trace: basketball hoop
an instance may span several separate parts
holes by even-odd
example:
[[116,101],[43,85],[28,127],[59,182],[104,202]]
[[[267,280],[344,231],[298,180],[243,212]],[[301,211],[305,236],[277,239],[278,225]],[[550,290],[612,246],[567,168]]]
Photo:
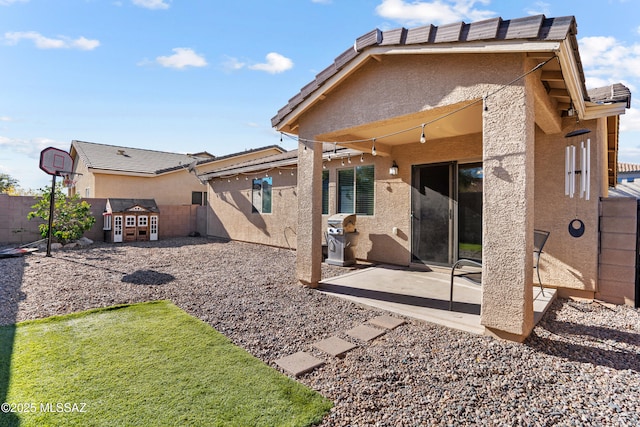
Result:
[[71,178],[70,174],[67,174],[63,175],[63,183],[62,181],[63,186],[70,189],[75,187],[76,181]]
[[77,173],[64,171],[60,171],[59,174],[63,178],[62,185],[67,188],[69,189],[74,188],[77,181],[77,179],[73,179],[76,177],[83,174]]

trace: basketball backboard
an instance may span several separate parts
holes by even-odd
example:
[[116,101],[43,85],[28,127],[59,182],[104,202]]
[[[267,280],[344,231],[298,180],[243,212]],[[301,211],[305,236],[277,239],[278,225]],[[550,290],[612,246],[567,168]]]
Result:
[[39,168],[51,175],[61,175],[61,172],[71,172],[73,169],[73,160],[68,152],[53,147],[49,147],[41,151]]

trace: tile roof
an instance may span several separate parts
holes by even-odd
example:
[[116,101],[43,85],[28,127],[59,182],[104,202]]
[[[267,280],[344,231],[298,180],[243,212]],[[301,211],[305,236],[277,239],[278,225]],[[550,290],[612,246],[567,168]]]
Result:
[[[267,156],[234,164],[198,175],[199,179],[225,178],[228,176],[235,176],[239,174],[249,174],[261,171],[266,171],[281,167],[297,167],[298,157],[298,149],[279,154]],[[338,157],[355,156],[363,153],[357,150],[341,147],[335,147],[331,144],[325,143],[323,147],[324,158],[326,158],[335,151]]]
[[190,155],[127,147],[124,147],[88,142],[73,140],[71,146],[89,168],[135,173],[152,174],[159,174],[184,167],[199,159]]
[[282,153],[286,153],[287,150],[277,145],[273,144],[268,146],[260,147],[252,149],[248,149],[244,151],[238,152],[216,157],[198,162],[199,165],[201,165],[234,157],[242,155],[247,154],[274,149],[278,150]]
[[[507,20],[496,18],[467,24],[463,22],[439,26],[430,25],[411,29],[401,28],[385,31],[376,29],[356,39],[354,45],[338,56],[332,64],[318,74],[315,79],[303,87],[271,120],[272,126],[276,127],[283,121],[286,116],[323,85],[328,79],[336,74],[366,49],[377,46],[391,46],[436,45],[442,43],[453,43],[460,44],[480,41],[489,42],[495,42],[521,40],[538,41],[560,41],[570,38],[570,44],[579,67],[579,71],[584,85],[584,77],[575,37],[577,33],[577,27],[574,16],[547,18],[543,15]],[[583,92],[586,97],[586,90],[583,86]]]
[[588,94],[591,102],[598,103],[625,102],[628,109],[631,107],[631,94],[630,89],[619,83],[608,86],[599,88],[589,89]]
[[625,173],[640,172],[640,164],[636,164],[620,162],[618,164],[618,172],[621,173]]

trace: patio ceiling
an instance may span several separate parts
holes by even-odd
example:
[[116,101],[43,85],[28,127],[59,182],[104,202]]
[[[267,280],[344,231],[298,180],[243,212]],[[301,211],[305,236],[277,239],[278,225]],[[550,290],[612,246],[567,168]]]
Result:
[[373,139],[376,138],[376,149],[380,155],[387,155],[390,147],[418,142],[421,136],[422,124],[428,124],[425,128],[425,136],[427,140],[441,139],[482,132],[482,102],[475,102],[471,101],[425,111],[413,114],[370,123],[323,134],[318,136],[319,140],[336,142],[340,146],[342,141],[346,147],[370,152]]

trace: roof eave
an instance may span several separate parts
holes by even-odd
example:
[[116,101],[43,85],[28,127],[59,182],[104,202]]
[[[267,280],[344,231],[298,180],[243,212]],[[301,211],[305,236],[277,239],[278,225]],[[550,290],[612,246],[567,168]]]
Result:
[[439,54],[494,53],[550,53],[557,54],[561,51],[562,41],[554,41],[508,40],[500,42],[470,42],[462,44],[458,43],[443,43],[435,45],[416,45],[372,46],[361,52],[340,70],[328,79],[307,98],[302,101],[289,112],[280,118],[274,126],[277,131],[297,134],[297,121],[302,114],[325,97],[327,93],[333,89],[370,59],[385,55],[416,54]]
[[243,174],[252,174],[258,172],[265,173],[273,169],[289,166],[297,166],[297,157],[289,159],[286,159],[279,161],[241,167],[233,167],[218,171],[206,173],[196,176],[201,180],[209,180],[217,178],[225,178],[234,177]]
[[577,112],[578,116],[581,120],[585,119],[586,105],[586,101],[588,98],[584,84],[584,79],[581,65],[576,57],[573,47],[568,45],[570,38],[566,38],[560,45],[557,55],[567,89],[574,107]]
[[627,105],[623,102],[613,102],[615,103],[595,104],[588,103],[585,105],[585,109],[583,117],[584,120],[590,120],[624,114],[626,113]]
[[94,174],[117,175],[123,176],[148,177],[146,178],[158,176],[158,174],[150,172],[142,172],[121,170],[109,169],[104,169],[89,167],[88,169]]

